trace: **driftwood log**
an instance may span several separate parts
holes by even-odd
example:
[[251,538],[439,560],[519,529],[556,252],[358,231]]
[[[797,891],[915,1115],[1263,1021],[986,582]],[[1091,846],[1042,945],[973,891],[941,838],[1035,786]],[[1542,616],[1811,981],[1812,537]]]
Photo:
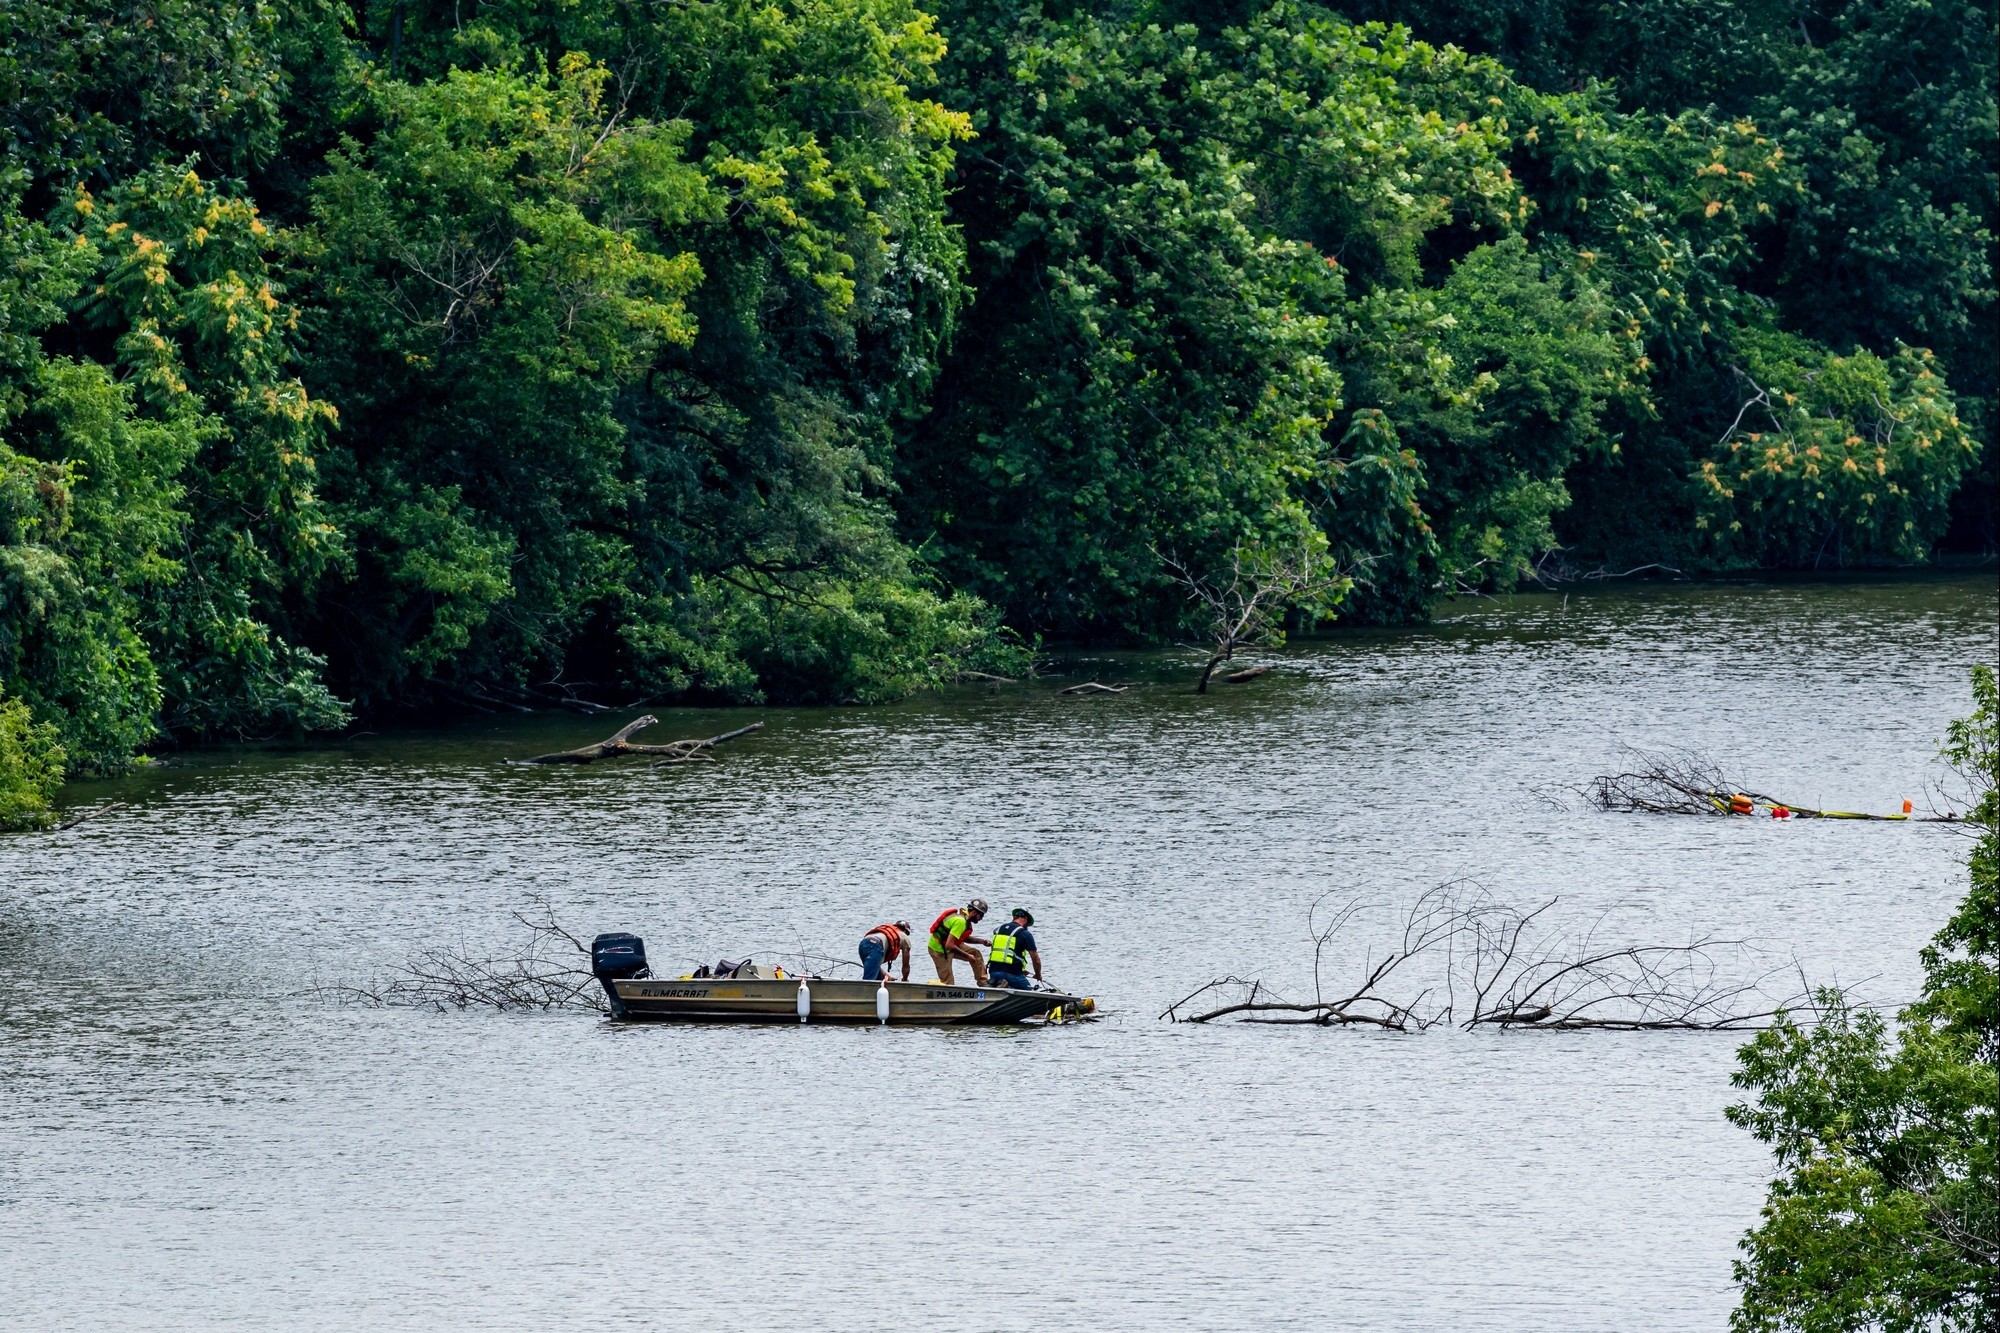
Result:
[[76,811],[63,818],[55,827],[60,831],[70,830],[93,818],[125,807],[125,802],[111,801],[92,807]]
[[1224,684],[1241,684],[1258,678],[1270,672],[1275,668],[1269,665],[1260,665],[1225,675],[1221,679]]
[[1077,696],[1096,693],[1111,694],[1122,694],[1130,687],[1122,685],[1111,686],[1091,681],[1063,688],[1058,694],[1065,696]]
[[671,762],[708,761],[712,758],[705,752],[724,742],[761,730],[764,725],[761,721],[708,738],[683,740],[664,744],[633,743],[631,736],[658,723],[658,719],[649,713],[633,721],[605,740],[571,750],[549,753],[514,761],[522,764],[539,765],[586,764],[627,755],[651,755]]

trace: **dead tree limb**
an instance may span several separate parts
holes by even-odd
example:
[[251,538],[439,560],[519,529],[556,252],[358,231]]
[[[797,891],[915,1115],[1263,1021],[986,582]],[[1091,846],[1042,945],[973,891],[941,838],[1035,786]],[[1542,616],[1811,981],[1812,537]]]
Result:
[[1734,780],[1710,759],[1690,751],[1647,752],[1629,751],[1629,770],[1596,777],[1580,791],[1586,803],[1602,811],[1698,815],[1749,816],[1760,814],[1782,818],[1936,822],[1954,822],[1947,818],[1913,817],[1907,801],[1903,813],[1879,814],[1808,807],[1774,798]]
[[525,941],[512,952],[496,957],[479,957],[462,948],[433,947],[424,949],[374,977],[360,982],[316,985],[306,993],[340,1003],[387,1007],[413,1007],[440,1011],[486,1009],[501,1011],[580,1009],[604,1012],[606,1008],[598,983],[589,968],[589,946],[556,921],[547,903],[537,903],[532,912],[514,912],[513,919],[528,931]]
[[1168,1005],[1158,1017],[1175,1021],[1182,1021],[1177,1011],[1202,995],[1220,988],[1232,986],[1252,986],[1251,997],[1255,997],[1257,983],[1231,975],[1227,977],[1216,979],[1204,984],[1186,996]]
[[[1577,931],[1550,918],[1555,899],[1524,911],[1499,901],[1477,884],[1459,880],[1429,888],[1403,911],[1400,926],[1386,943],[1358,933],[1385,905],[1359,897],[1322,897],[1307,917],[1314,942],[1312,999],[1289,999],[1260,980],[1230,976],[1208,983],[1167,1007],[1161,1017],[1177,1022],[1236,1021],[1331,1026],[1366,1025],[1403,1033],[1440,1025],[1559,1030],[1728,1030],[1761,1026],[1782,1013],[1812,1010],[1809,988],[1774,995],[1769,983],[1789,969],[1764,966],[1746,975],[1741,965],[1760,958],[1744,941],[1701,936],[1683,944],[1599,944],[1597,924]],[[1211,1007],[1186,1013],[1205,996]]]
[[596,715],[615,711],[609,706],[579,697],[569,686],[557,683],[528,686],[526,692],[529,696],[589,714]]
[[1228,674],[1221,678],[1224,684],[1241,684],[1258,678],[1273,671],[1274,667],[1270,665],[1261,665]]
[[[1205,694],[1215,670],[1245,648],[1283,644],[1283,620],[1296,607],[1320,613],[1351,586],[1352,578],[1341,572],[1326,555],[1323,541],[1301,539],[1295,548],[1249,549],[1239,547],[1232,551],[1226,568],[1209,571],[1190,566],[1170,553],[1154,552],[1167,577],[1186,591],[1186,619],[1199,627],[1212,643],[1195,688],[1196,694]],[[1240,680],[1253,677],[1238,673]]]
[[432,686],[442,692],[454,697],[461,703],[485,712],[508,711],[523,714],[531,714],[536,710],[519,702],[500,698],[480,688],[461,686],[434,680]]
[[1000,684],[1011,684],[1018,683],[1018,679],[996,674],[966,669],[957,672],[953,678],[958,681],[979,681]]
[[1095,681],[1092,681],[1070,686],[1059,691],[1060,696],[1077,696],[1096,693],[1111,694],[1115,695],[1124,693],[1130,687],[1122,685],[1105,685]]
[[657,724],[658,718],[648,714],[633,721],[605,740],[570,750],[529,757],[514,762],[527,765],[586,764],[630,754],[653,755],[675,763],[710,759],[705,752],[722,743],[761,730],[765,724],[758,722],[708,738],[683,740],[661,745],[634,743],[630,738],[639,731]]
[[124,807],[126,802],[113,801],[73,812],[55,825],[58,831],[68,830],[74,828],[91,819]]

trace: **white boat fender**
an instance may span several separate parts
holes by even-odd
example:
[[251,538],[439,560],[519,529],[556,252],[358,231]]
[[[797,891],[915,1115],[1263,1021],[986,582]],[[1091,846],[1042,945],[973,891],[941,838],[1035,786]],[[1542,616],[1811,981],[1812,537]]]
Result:
[[890,1005],[890,994],[887,988],[886,978],[879,984],[875,1002],[875,1008],[879,1023],[886,1025],[889,1019]]
[[809,987],[805,979],[801,978],[797,993],[797,1011],[800,1023],[804,1025],[808,1020],[811,1008],[811,999]]

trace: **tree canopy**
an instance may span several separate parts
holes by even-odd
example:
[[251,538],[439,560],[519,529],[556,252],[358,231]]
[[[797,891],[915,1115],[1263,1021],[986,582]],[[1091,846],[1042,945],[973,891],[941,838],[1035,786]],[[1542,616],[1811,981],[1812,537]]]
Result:
[[1922,562],[1943,546],[1993,547],[1994,6],[1838,0],[1797,7],[1593,0],[1221,5],[880,0],[583,0],[563,5],[312,0],[25,0],[0,30],[0,693],[11,710],[7,789],[38,790],[48,772],[115,771],[150,744],[323,730],[403,708],[522,706],[555,698],[877,701],[1014,659],[1037,636],[1160,642],[1186,629],[1182,574],[1308,561],[1288,624],[1413,621],[1456,590],[1513,588],[1548,556],[1726,570]]

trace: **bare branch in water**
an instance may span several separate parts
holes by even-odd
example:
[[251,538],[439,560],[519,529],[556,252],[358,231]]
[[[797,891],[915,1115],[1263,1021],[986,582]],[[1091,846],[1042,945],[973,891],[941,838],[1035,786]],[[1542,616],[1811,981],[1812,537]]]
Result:
[[[1782,1011],[1799,1012],[1812,1008],[1805,988],[1777,997],[1768,985],[1791,968],[1770,965],[1744,941],[1702,935],[1683,944],[1603,943],[1595,925],[1579,930],[1552,923],[1553,899],[1527,911],[1501,902],[1475,883],[1455,880],[1429,889],[1407,908],[1387,946],[1357,940],[1364,923],[1387,909],[1363,896],[1322,897],[1308,915],[1314,946],[1312,999],[1285,999],[1260,980],[1231,976],[1209,982],[1166,1008],[1161,1017],[1178,1022],[1240,1021],[1328,1026],[1369,1025],[1395,1031],[1420,1031],[1434,1026],[1638,1030],[1719,1030],[1758,1026]],[[1750,963],[1755,974],[1739,975],[1732,963]],[[1204,996],[1211,1007],[1189,1013]]]
[[372,1006],[415,1007],[443,1011],[485,1008],[501,1011],[572,1009],[607,1010],[599,986],[589,967],[589,946],[557,922],[546,902],[538,902],[531,911],[511,914],[528,933],[520,949],[494,959],[477,957],[462,948],[425,948],[366,982],[316,986],[307,992],[321,998]]
[[1649,752],[1630,750],[1627,771],[1597,777],[1579,791],[1587,805],[1610,812],[1735,816],[1768,815],[1784,818],[1822,818],[1879,821],[1953,822],[1954,816],[1930,817],[1912,816],[1906,801],[1904,813],[1885,815],[1807,807],[1764,794],[1730,777],[1714,762],[1692,751]]
[[67,831],[99,816],[124,808],[127,803],[118,801],[107,801],[96,806],[76,810],[60,820],[55,826],[59,831]]
[[525,765],[579,765],[629,754],[653,755],[668,763],[711,762],[713,757],[707,752],[722,743],[761,730],[765,724],[760,721],[708,738],[680,740],[662,745],[635,743],[630,738],[637,732],[657,724],[658,719],[651,715],[645,715],[628,724],[606,740],[566,751],[549,753],[513,761]]

